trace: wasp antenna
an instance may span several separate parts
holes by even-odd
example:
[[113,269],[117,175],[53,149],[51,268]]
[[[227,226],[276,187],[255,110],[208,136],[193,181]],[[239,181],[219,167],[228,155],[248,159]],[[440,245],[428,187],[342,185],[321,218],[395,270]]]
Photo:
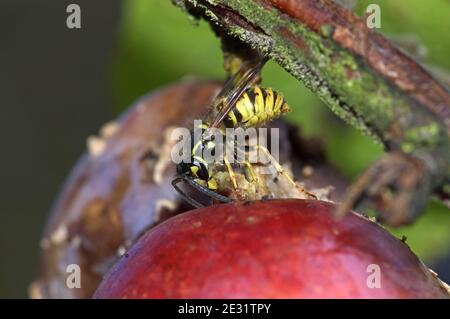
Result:
[[211,198],[221,202],[227,203],[232,201],[231,199],[225,196],[219,194],[199,184],[193,179],[187,176],[176,177],[172,182],[172,185],[179,194],[189,203],[193,206],[197,208],[205,207],[205,206],[184,192],[178,185],[182,181],[187,183],[193,188]]
[[186,179],[183,177],[179,177],[172,180],[172,185],[175,189],[188,203],[197,208],[205,207],[201,203],[195,200],[190,196],[183,191],[178,185],[181,181],[186,182]]
[[198,183],[193,179],[187,176],[186,175],[183,179],[190,185],[197,190],[210,197],[224,203],[232,202],[232,199],[217,193],[203,186]]

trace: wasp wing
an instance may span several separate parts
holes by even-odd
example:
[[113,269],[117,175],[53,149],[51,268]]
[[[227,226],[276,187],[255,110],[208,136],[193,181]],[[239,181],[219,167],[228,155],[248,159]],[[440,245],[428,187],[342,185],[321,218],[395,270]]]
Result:
[[257,78],[262,67],[265,63],[268,60],[264,58],[259,60],[244,63],[236,74],[227,81],[222,89],[214,100],[211,107],[211,111],[217,113],[210,127],[213,128],[217,128],[241,96],[254,82]]

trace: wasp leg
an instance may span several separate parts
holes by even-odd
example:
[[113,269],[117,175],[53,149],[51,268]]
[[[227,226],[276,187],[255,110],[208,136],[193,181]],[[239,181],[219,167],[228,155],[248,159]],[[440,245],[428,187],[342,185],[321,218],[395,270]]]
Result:
[[258,176],[255,173],[252,165],[248,161],[244,161],[243,164],[244,165],[246,166],[246,170],[249,174],[251,178],[251,182],[258,182],[259,180]]
[[234,189],[236,189],[238,188],[236,178],[233,170],[230,163],[226,157],[224,157],[224,162],[228,172],[233,185]]
[[276,169],[278,174],[281,175],[283,175],[293,186],[298,187],[298,186],[293,180],[289,174],[285,171],[275,158],[274,159],[267,148],[260,145],[255,145],[255,148],[262,151],[268,158],[271,163],[275,168]]
[[336,217],[341,218],[345,216],[353,207],[368,203],[377,210],[382,220],[393,226],[398,226],[412,222],[412,219],[423,211],[426,205],[428,196],[431,191],[431,176],[425,162],[416,157],[399,152],[392,152],[387,154],[378,160],[371,166],[351,185],[347,191],[343,201],[338,207],[335,213]]
[[316,198],[317,200],[317,196],[312,193],[308,192],[305,188],[298,184],[294,182],[294,181],[291,177],[282,167],[275,158],[274,159],[267,148],[259,145],[254,146],[259,150],[263,151],[277,171],[278,174],[284,176],[295,188],[299,189],[302,193],[306,194],[312,198]]

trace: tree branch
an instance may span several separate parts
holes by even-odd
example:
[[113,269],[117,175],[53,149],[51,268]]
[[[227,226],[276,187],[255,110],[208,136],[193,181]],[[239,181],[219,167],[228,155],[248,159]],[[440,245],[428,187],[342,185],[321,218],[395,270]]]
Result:
[[295,77],[300,80],[326,103],[340,117],[384,143],[385,147],[392,148],[400,144],[405,132],[414,127],[423,127],[434,122],[440,129],[440,139],[447,138],[450,131],[450,96],[448,90],[439,83],[416,62],[396,48],[381,35],[367,28],[366,23],[347,10],[330,0],[171,0],[195,16],[200,16],[222,28],[225,33],[233,35],[278,63]]

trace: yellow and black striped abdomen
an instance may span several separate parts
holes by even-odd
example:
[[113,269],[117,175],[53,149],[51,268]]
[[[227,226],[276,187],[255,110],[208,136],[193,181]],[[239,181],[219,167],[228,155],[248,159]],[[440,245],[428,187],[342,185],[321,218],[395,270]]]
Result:
[[225,127],[256,127],[261,126],[267,122],[276,119],[284,113],[290,111],[290,108],[283,97],[271,89],[270,88],[266,89],[258,86],[253,86],[244,93],[227,115],[224,121]]

